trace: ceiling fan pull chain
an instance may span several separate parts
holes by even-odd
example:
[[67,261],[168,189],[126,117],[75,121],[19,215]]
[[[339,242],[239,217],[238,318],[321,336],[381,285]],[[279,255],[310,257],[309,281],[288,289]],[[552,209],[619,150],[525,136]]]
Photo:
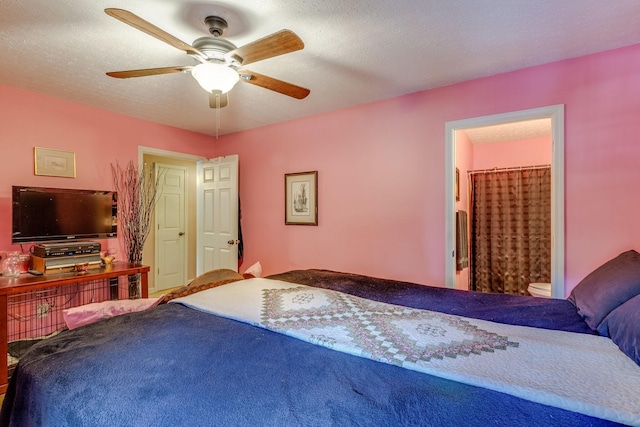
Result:
[[216,139],[218,139],[218,135],[220,127],[220,101],[221,95],[220,91],[216,91],[215,95],[216,103],[216,109],[215,107],[216,113]]

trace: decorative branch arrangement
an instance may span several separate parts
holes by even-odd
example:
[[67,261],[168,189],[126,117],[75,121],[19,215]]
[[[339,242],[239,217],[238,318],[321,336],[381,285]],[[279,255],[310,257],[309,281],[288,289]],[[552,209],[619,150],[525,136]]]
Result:
[[[123,169],[117,162],[111,166],[114,187],[118,197],[118,229],[127,262],[141,264],[144,244],[149,234],[151,226],[151,218],[158,194],[160,176],[154,179],[152,169],[145,164],[140,171],[133,161],[129,161]],[[130,297],[139,296],[136,282],[135,295],[132,295],[133,290],[130,282]]]

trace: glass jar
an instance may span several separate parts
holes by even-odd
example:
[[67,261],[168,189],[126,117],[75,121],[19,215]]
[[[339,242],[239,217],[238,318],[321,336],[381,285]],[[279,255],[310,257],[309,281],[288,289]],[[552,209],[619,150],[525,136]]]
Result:
[[18,277],[22,270],[22,263],[19,256],[19,252],[8,252],[5,260],[2,265],[2,272],[3,276],[10,277]]

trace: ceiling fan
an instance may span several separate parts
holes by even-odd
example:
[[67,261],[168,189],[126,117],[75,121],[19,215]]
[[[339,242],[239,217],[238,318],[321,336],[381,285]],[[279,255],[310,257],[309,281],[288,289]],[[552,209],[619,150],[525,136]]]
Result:
[[296,34],[289,30],[282,30],[240,47],[221,37],[227,27],[227,23],[223,18],[216,16],[208,16],[205,21],[211,35],[196,39],[191,45],[187,44],[129,11],[115,8],[107,8],[105,13],[178,49],[183,51],[196,60],[196,66],[178,66],[122,71],[107,72],[108,77],[127,78],[186,72],[190,72],[197,81],[209,94],[211,108],[220,108],[228,105],[228,93],[239,80],[274,91],[298,99],[304,99],[311,90],[245,69],[244,65],[303,49],[304,43]]

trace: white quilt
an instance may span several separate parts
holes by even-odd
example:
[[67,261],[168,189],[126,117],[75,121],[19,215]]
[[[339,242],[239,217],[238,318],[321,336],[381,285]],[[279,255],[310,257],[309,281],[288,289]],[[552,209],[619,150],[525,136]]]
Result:
[[630,425],[640,426],[640,367],[620,351],[610,339],[597,336],[519,326],[508,325],[376,302],[334,291],[267,279],[256,278],[236,282],[173,300],[196,309],[276,331],[296,338],[358,356],[396,365],[421,372],[506,393],[536,402]]

